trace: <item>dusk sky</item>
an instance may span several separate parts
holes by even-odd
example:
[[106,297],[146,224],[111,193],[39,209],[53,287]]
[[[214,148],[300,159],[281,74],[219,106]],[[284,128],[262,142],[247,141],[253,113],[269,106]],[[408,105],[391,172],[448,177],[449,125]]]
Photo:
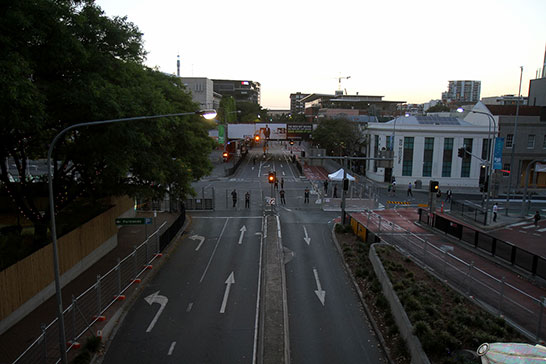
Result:
[[256,0],[193,0],[97,0],[97,4],[110,16],[127,16],[144,34],[144,46],[148,53],[146,64],[168,73],[176,73],[177,53],[181,58],[181,76],[253,80],[261,83],[262,107],[273,109],[289,109],[289,93],[333,93],[338,87],[338,77],[352,76],[347,80],[341,80],[341,86],[350,94],[385,96],[384,100],[421,103],[440,98],[450,80],[478,80],[482,82],[481,97],[518,94],[520,66],[524,67],[521,95],[527,96],[530,79],[536,78],[537,69],[543,66],[546,42],[546,0],[415,0],[353,1],[291,0],[262,1]]

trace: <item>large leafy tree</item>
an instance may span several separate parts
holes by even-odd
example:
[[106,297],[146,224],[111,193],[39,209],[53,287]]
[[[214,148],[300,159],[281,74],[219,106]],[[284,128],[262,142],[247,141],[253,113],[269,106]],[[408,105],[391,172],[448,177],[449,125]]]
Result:
[[346,119],[341,118],[335,119],[326,118],[319,123],[314,131],[313,130],[312,136],[314,143],[320,147],[326,149],[327,153],[331,155],[338,155],[340,156],[347,155],[354,151],[359,150],[364,143],[360,132],[357,126],[357,124]]
[[[0,109],[0,181],[20,211],[34,223],[38,244],[44,243],[49,213],[47,208],[37,206],[37,197],[45,195],[44,187],[26,180],[27,159],[45,158],[50,142],[59,131],[74,123],[148,115],[166,114],[198,110],[179,79],[147,68],[142,63],[145,57],[141,34],[136,26],[123,18],[109,18],[90,0],[6,0],[0,6]],[[54,187],[57,212],[82,195],[94,198],[113,193],[137,195],[163,194],[167,189],[177,197],[193,192],[189,183],[210,171],[209,152],[213,142],[207,135],[208,126],[196,116],[117,123],[99,127],[86,127],[69,132],[56,145],[54,155]],[[21,182],[10,182],[7,163],[15,163]]]

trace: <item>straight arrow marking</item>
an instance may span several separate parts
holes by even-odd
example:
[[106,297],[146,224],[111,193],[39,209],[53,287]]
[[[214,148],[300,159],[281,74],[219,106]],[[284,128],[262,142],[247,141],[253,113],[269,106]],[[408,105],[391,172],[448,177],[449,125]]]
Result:
[[319,279],[317,270],[314,267],[313,270],[316,282],[317,288],[315,291],[316,294],[323,306],[325,305],[325,298],[326,292],[323,290],[322,289],[321,284]]
[[243,225],[240,230],[241,233],[239,239],[238,244],[242,244],[242,242],[244,234],[247,230],[245,225]]
[[308,233],[305,226],[303,226],[304,232],[305,235],[304,240],[307,244],[307,245],[311,245],[310,244],[311,239],[309,238]]
[[231,285],[235,283],[234,274],[234,272],[231,272],[231,273],[225,282],[226,286],[225,292],[224,294],[223,301],[221,306],[220,313],[224,313],[226,308],[227,302],[229,296]]
[[168,298],[164,296],[158,294],[159,292],[160,291],[156,291],[156,292],[144,298],[146,302],[150,305],[154,303],[159,303],[160,307],[147,329],[146,332],[150,332],[152,330],[165,307],[168,302]]
[[193,235],[188,238],[194,240],[198,240],[200,241],[198,245],[195,249],[195,251],[198,251],[204,242],[205,240],[206,239],[202,236],[197,235]]

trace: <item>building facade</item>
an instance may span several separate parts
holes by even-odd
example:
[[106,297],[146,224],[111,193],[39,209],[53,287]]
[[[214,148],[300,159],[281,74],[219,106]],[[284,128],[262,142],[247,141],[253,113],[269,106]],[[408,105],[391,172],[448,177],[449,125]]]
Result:
[[181,77],[182,82],[191,93],[193,101],[199,105],[201,109],[218,109],[221,95],[215,93],[213,89],[213,81],[207,78],[201,77]]
[[449,81],[448,86],[448,90],[442,94],[442,101],[445,103],[475,103],[480,100],[481,86],[481,81],[471,80],[458,80],[454,81]]
[[295,115],[296,114],[303,114],[305,110],[305,104],[301,102],[302,99],[309,95],[310,94],[300,93],[302,92],[298,92],[296,93],[291,93],[290,96],[290,112]]
[[529,106],[546,106],[546,77],[538,78],[539,79],[530,80],[528,103]]
[[517,105],[519,102],[520,106],[522,105],[527,105],[527,97],[518,97],[514,95],[504,95],[502,96],[485,97],[480,100],[480,101],[486,105]]
[[380,182],[390,182],[394,177],[401,188],[409,183],[421,183],[424,187],[432,180],[439,181],[442,191],[448,187],[479,187],[484,174],[482,162],[468,154],[463,158],[458,157],[458,149],[464,147],[471,153],[481,155],[487,146],[489,133],[488,127],[480,125],[474,125],[461,119],[453,117],[421,116],[403,116],[384,123],[369,123],[367,130],[369,134],[367,149],[367,155],[371,157],[393,157],[392,165],[388,165],[384,162],[369,160],[366,166],[366,174],[370,179]]
[[261,87],[259,82],[244,80],[227,80],[213,79],[213,87],[214,91],[223,96],[226,97],[230,96],[234,98],[236,102],[242,101],[243,102],[251,102],[260,105],[261,99]]

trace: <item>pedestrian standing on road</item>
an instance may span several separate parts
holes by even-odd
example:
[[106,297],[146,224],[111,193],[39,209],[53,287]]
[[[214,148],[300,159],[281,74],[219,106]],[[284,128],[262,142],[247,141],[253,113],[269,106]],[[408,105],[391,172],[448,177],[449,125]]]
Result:
[[232,195],[233,203],[233,207],[236,207],[237,199],[237,193],[235,189],[234,189],[231,194]]
[[276,179],[275,178],[274,185],[275,190],[278,190],[278,180]]
[[392,195],[395,196],[396,194],[396,181],[393,181],[392,184]]
[[445,202],[451,202],[451,199],[452,193],[451,189],[448,189],[446,193],[446,197]]
[[280,183],[281,189],[285,188],[284,187],[284,180],[282,177]]
[[308,187],[306,187],[304,193],[304,203],[309,203],[309,197],[310,191]]
[[324,188],[324,192],[326,196],[328,192],[328,182],[326,179],[323,184]]
[[249,208],[250,206],[250,194],[247,190],[247,193],[245,195],[245,208]]
[[337,198],[337,185],[334,185],[333,196],[333,198]]
[[496,202],[493,206],[492,210],[493,212],[493,222],[496,222],[498,210],[498,206]]
[[281,203],[282,205],[286,204],[285,197],[285,193],[284,189],[281,189],[279,192]]
[[408,185],[407,196],[409,196],[413,197],[412,188],[412,184],[410,181]]
[[538,227],[538,222],[541,218],[539,211],[537,210],[533,218],[534,218],[534,223],[535,227]]

